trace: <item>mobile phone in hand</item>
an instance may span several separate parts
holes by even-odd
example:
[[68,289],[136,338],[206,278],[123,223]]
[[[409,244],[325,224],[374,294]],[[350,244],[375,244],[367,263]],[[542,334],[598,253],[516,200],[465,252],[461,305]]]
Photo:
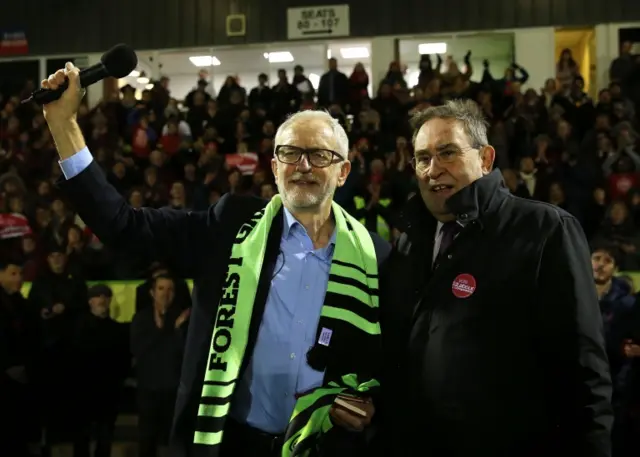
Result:
[[333,403],[343,409],[345,409],[348,411],[361,417],[367,417],[367,413],[363,410],[345,400],[343,397],[338,396]]

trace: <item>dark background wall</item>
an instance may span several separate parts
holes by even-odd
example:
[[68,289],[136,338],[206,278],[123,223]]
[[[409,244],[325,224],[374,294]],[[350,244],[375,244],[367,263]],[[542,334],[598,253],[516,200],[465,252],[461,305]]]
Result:
[[[39,0],[0,0],[0,28],[25,31],[29,41],[31,54],[102,52],[117,42],[126,42],[138,50],[144,50],[204,46],[235,45],[249,43],[287,41],[286,7],[315,6],[323,3],[317,0],[58,0],[51,2]],[[399,34],[422,34],[455,31],[557,25],[590,25],[600,23],[640,20],[640,0],[400,0],[351,0],[351,35],[364,37]],[[227,37],[225,30],[226,15],[239,13],[247,14],[247,33],[245,37]],[[339,0],[330,0],[326,4],[344,3]]]

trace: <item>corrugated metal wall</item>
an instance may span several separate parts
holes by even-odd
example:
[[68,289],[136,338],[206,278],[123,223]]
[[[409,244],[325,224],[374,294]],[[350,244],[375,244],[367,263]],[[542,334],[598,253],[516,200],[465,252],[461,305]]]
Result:
[[[287,40],[286,7],[319,5],[317,0],[60,0],[45,3],[41,0],[0,0],[0,30],[9,28],[26,31],[32,54],[101,52],[117,42],[125,42],[140,50],[205,46],[234,45],[248,43],[283,41]],[[556,25],[586,25],[600,23],[640,20],[640,0],[441,0],[437,1],[413,0],[394,1],[384,0],[351,0],[351,36],[374,36],[398,34],[419,34],[471,30]],[[226,37],[225,27],[226,15],[243,12],[247,17],[247,35],[243,37]],[[338,4],[340,0],[325,3]]]

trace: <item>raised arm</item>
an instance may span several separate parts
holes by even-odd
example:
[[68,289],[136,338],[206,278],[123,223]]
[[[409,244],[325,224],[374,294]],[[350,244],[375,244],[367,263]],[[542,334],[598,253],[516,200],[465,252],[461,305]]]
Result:
[[104,243],[114,250],[123,250],[145,262],[160,259],[169,263],[179,276],[192,277],[199,262],[198,253],[206,249],[211,256],[210,246],[202,246],[207,240],[216,239],[207,235],[217,227],[213,208],[206,212],[190,212],[168,209],[133,209],[122,195],[108,182],[104,173],[91,156],[76,120],[76,113],[84,94],[79,83],[78,69],[68,62],[66,67],[42,82],[44,88],[55,89],[68,78],[69,87],[60,99],[45,106],[44,113],[57,148],[64,176],[59,185],[82,219],[100,239]]

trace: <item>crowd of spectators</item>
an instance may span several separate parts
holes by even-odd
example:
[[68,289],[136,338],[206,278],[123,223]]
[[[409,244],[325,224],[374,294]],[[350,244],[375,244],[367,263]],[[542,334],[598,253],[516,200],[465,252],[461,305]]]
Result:
[[[640,269],[639,246],[634,231],[640,200],[637,112],[639,64],[625,50],[611,65],[611,83],[592,100],[585,91],[585,82],[569,49],[562,53],[555,76],[548,79],[542,89],[521,89],[528,79],[527,71],[515,63],[501,75],[492,74],[488,60],[480,70],[470,65],[471,50],[460,63],[437,56],[422,56],[418,86],[408,87],[400,63],[392,62],[373,99],[368,94],[369,77],[360,63],[349,76],[341,72],[333,58],[316,91],[299,65],[290,81],[284,68],[272,87],[264,74],[258,76],[258,86],[248,90],[229,77],[214,100],[206,89],[207,81],[202,79],[182,102],[171,97],[170,78],[163,78],[137,100],[131,85],[109,95],[93,109],[82,107],[78,117],[89,146],[114,186],[127,196],[133,206],[203,209],[226,192],[254,193],[268,197],[276,191],[270,169],[274,137],[278,124],[289,114],[300,109],[325,108],[344,125],[351,136],[353,171],[346,185],[338,191],[337,200],[390,240],[394,235],[396,215],[416,186],[411,167],[411,133],[408,120],[413,111],[454,98],[466,97],[478,101],[491,124],[489,141],[497,150],[497,165],[503,172],[507,186],[520,197],[539,199],[562,207],[580,219],[589,238],[614,237],[626,254],[621,268],[628,270]],[[35,105],[19,103],[20,94],[9,94],[0,100],[0,208],[3,212],[0,238],[14,241],[12,249],[22,253],[26,261],[25,278],[32,281],[42,265],[42,252],[53,245],[64,246],[72,270],[86,279],[136,279],[147,266],[135,264],[133,259],[116,257],[99,244],[56,191],[55,181],[60,177],[55,148],[40,109]],[[258,155],[257,168],[236,168],[229,156],[252,152]],[[470,80],[473,73],[482,71],[480,83]]]
[[[247,91],[230,75],[214,99],[207,89],[207,80],[200,80],[183,101],[172,98],[170,78],[163,77],[137,99],[131,85],[109,94],[94,108],[81,107],[78,117],[89,147],[111,183],[137,208],[144,206],[200,210],[215,202],[226,193],[253,193],[269,199],[277,191],[270,168],[277,126],[291,113],[301,109],[325,108],[346,127],[351,143],[352,172],[335,199],[373,231],[392,241],[403,228],[396,225],[404,202],[418,189],[410,162],[412,155],[410,120],[412,112],[455,98],[471,98],[481,106],[490,124],[489,141],[496,150],[496,166],[501,168],[507,188],[517,196],[545,201],[569,211],[579,219],[590,241],[605,241],[619,249],[618,268],[623,271],[640,270],[640,132],[640,58],[631,54],[631,43],[623,43],[620,56],[611,63],[609,86],[600,88],[594,100],[585,91],[585,79],[579,73],[580,66],[568,49],[561,54],[555,75],[550,75],[543,88],[526,88],[528,72],[515,62],[502,74],[492,73],[491,62],[484,60],[482,69],[471,67],[471,50],[459,60],[423,55],[418,86],[408,87],[401,64],[393,61],[373,98],[368,95],[369,77],[362,64],[357,64],[349,76],[341,72],[335,59],[329,59],[329,68],[315,89],[300,66],[295,67],[292,80],[283,68],[272,86],[265,75],[258,75],[257,86]],[[65,293],[80,295],[64,299],[83,307],[89,299],[106,295],[89,291],[77,281],[147,278],[149,266],[107,250],[74,213],[54,184],[61,174],[54,145],[39,106],[19,103],[25,94],[0,94],[0,244],[5,266],[12,259],[19,259],[26,282],[63,272],[69,281]],[[61,310],[48,307],[47,287],[37,286],[30,296],[30,303],[49,309],[38,313],[44,320]],[[235,156],[255,152],[257,161],[238,168]],[[478,71],[483,77],[470,79]]]

